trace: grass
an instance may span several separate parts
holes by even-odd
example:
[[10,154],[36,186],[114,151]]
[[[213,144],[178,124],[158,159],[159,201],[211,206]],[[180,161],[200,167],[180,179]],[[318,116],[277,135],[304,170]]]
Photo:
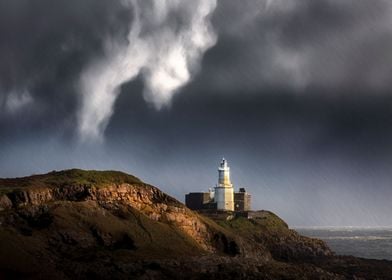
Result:
[[2,187],[0,184],[0,196],[7,194],[11,192],[19,190],[19,188],[15,187],[17,188],[7,187]]
[[[121,215],[117,216],[103,209],[98,205],[91,201],[77,202],[62,201],[57,203],[53,214],[61,232],[67,229],[71,229],[75,232],[89,233],[91,228],[95,228],[114,239],[121,239],[125,233],[133,238],[139,250],[129,252],[133,255],[139,255],[163,257],[170,255],[174,256],[192,254],[198,255],[203,251],[196,241],[174,225],[154,221],[147,217],[144,213],[148,213],[150,209],[144,209],[140,211],[117,204]],[[0,179],[0,195],[18,190],[22,190],[28,188],[61,188],[69,186],[79,186],[104,187],[108,185],[133,184],[145,185],[141,180],[134,176],[122,172],[114,171],[86,171],[78,169],[72,169],[63,171],[53,171],[49,173],[41,175],[35,175],[27,177],[10,179]],[[159,197],[159,193],[156,199],[169,205],[181,206],[178,202],[163,194]],[[104,210],[105,215],[101,214]],[[125,219],[119,216],[127,217]],[[153,212],[152,207],[150,211]]]
[[224,228],[233,232],[238,235],[252,239],[261,240],[267,241],[272,239],[276,236],[287,236],[291,235],[291,231],[288,227],[286,223],[276,215],[271,212],[267,211],[259,211],[256,217],[249,219],[242,217],[237,217],[231,220],[225,220],[217,221],[215,222]]
[[98,171],[92,170],[88,171],[77,169],[69,169],[71,170],[55,171],[42,175],[35,175],[27,177],[8,179],[0,179],[0,194],[4,194],[21,188],[34,187],[57,187],[71,185],[104,186],[110,184],[120,184],[124,183],[131,184],[139,184],[143,183],[139,178],[119,171]]
[[259,213],[260,215],[252,219],[248,219],[243,217],[238,217],[231,220],[227,220],[217,221],[217,223],[223,227],[233,229],[237,231],[240,231],[245,233],[250,231],[266,229],[276,231],[287,231],[288,227],[286,223],[276,215],[271,212],[267,211],[260,211]]

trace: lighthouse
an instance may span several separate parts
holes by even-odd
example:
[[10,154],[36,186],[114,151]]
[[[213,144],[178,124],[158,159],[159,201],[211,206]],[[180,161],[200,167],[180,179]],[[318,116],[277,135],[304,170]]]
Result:
[[218,168],[218,182],[213,191],[211,187],[208,192],[192,192],[185,195],[185,203],[187,207],[193,210],[211,211],[216,214],[216,210],[240,212],[243,213],[251,210],[251,195],[246,192],[245,188],[241,187],[238,192],[234,192],[234,189],[230,179],[230,168],[227,161],[223,158]]
[[230,168],[227,161],[223,158],[218,169],[218,183],[215,188],[215,192],[214,196],[218,211],[219,210],[234,211],[234,191],[233,186],[230,180]]

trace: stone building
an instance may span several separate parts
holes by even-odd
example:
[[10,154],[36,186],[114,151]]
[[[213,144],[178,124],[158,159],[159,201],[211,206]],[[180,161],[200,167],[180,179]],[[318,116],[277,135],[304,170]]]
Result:
[[211,188],[209,192],[188,193],[185,197],[185,202],[187,207],[193,210],[208,210],[206,209],[225,211],[250,211],[251,205],[251,195],[247,193],[244,188],[240,188],[239,192],[234,192],[234,188],[231,182],[230,177],[230,168],[227,161],[223,158],[218,169],[218,182],[213,191]]
[[234,193],[234,210],[237,211],[250,211],[251,199],[251,195],[246,192],[245,188],[241,188],[240,187],[239,192]]

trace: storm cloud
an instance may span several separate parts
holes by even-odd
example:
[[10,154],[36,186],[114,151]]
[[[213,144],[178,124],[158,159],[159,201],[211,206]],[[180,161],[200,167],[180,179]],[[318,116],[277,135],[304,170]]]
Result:
[[133,173],[182,200],[185,192],[206,190],[216,182],[216,165],[222,156],[227,157],[232,167],[235,186],[247,186],[254,196],[254,207],[274,210],[294,225],[392,225],[389,203],[392,159],[392,79],[392,2],[387,0],[254,0],[182,1],[36,0],[0,1],[0,177],[18,176],[63,168],[118,169]]
[[392,39],[391,22],[392,2],[383,0],[369,1],[364,0],[356,1],[349,0],[295,1],[278,0],[270,1],[247,0],[245,1],[223,1],[216,11],[214,23],[219,33],[220,41],[214,50],[216,54],[209,65],[212,69],[205,75],[211,78],[210,85],[218,85],[224,89],[233,88],[240,89],[252,87],[261,89],[278,88],[288,89],[298,92],[310,90],[315,94],[322,92],[367,91],[385,92],[391,88],[391,49]]
[[144,94],[146,101],[153,103],[157,109],[168,104],[176,91],[190,81],[194,72],[198,69],[199,61],[206,50],[215,44],[215,36],[209,24],[209,17],[215,8],[216,4],[215,0],[200,0],[189,2],[171,0],[159,2],[158,1],[128,1],[133,10],[134,18],[127,39],[127,43],[122,45],[112,41],[108,42],[106,56],[102,61],[93,63],[82,75],[82,85],[83,102],[80,114],[80,123],[79,130],[82,137],[87,138],[97,138],[101,137],[113,112],[113,105],[120,92],[120,86],[124,83],[133,79],[141,73],[145,82]]
[[288,90],[294,93],[363,94],[386,93],[390,88],[392,36],[390,15],[392,11],[392,4],[388,1],[345,0],[299,1],[273,0],[220,1],[215,9],[215,1],[165,1],[160,4],[154,1],[51,1],[43,0],[35,1],[22,0],[0,2],[0,102],[3,114],[12,113],[25,106],[35,106],[36,110],[23,110],[67,122],[78,122],[74,127],[82,136],[101,137],[113,113],[113,105],[118,95],[122,84],[140,75],[144,76],[144,94],[146,101],[152,103],[158,109],[170,103],[171,97],[185,85],[200,68],[199,63],[205,51],[217,42],[203,61],[203,69],[198,87],[202,89],[214,89],[222,92],[235,90],[263,93],[276,89]]
[[0,1],[0,104],[2,121],[9,122],[10,115],[16,126],[27,119],[32,120],[31,125],[36,125],[45,119],[49,119],[62,129],[66,128],[67,122],[74,121],[80,97],[78,86],[80,74],[90,62],[104,56],[104,45],[107,39],[120,40],[127,34],[132,13],[119,1],[110,2],[105,0],[91,1],[54,1],[40,0],[36,1],[20,0],[16,1]]

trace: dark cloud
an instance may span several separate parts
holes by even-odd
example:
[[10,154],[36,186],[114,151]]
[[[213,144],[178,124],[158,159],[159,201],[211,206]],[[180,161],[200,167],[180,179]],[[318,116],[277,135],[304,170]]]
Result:
[[316,94],[323,88],[323,91],[338,92],[361,90],[383,92],[387,91],[392,86],[388,75],[392,70],[390,66],[392,35],[390,24],[391,3],[387,1],[340,1],[336,0],[312,1],[271,1],[268,6],[265,1],[247,0],[240,3],[235,1],[222,1],[215,15],[215,24],[220,32],[220,40],[210,55],[212,61],[203,72],[209,81],[208,86],[219,86],[223,89],[252,87],[266,90],[278,87],[299,92],[309,89]]
[[[387,225],[391,223],[390,210],[392,151],[392,97],[389,93],[391,88],[392,28],[390,17],[392,6],[391,1],[339,0],[302,1],[220,0],[211,21],[218,36],[217,44],[204,55],[200,73],[174,96],[171,106],[157,110],[144,100],[145,80],[142,73],[122,86],[102,144],[78,143],[69,138],[77,129],[76,116],[79,105],[78,80],[86,66],[105,55],[104,45],[108,37],[120,42],[126,38],[133,13],[119,1],[11,1],[0,1],[0,107],[0,177],[22,175],[72,167],[125,170],[137,175],[181,199],[186,191],[207,189],[216,182],[216,166],[221,156],[227,156],[231,165],[236,186],[247,186],[253,194],[255,207],[274,210],[288,220],[291,225]],[[170,15],[164,27],[177,29],[188,19]]]
[[[110,37],[116,40],[125,40],[131,14],[119,1],[108,1],[104,0],[92,1],[53,1],[45,0],[31,1],[20,0],[16,1],[0,1],[0,91],[3,113],[7,112],[8,99],[20,100],[23,93],[27,96],[35,108],[25,108],[20,112],[18,112],[19,118],[12,116],[23,123],[23,118],[34,117],[56,119],[60,120],[71,117],[76,112],[77,102],[76,98],[79,75],[88,62],[96,58],[102,56],[104,45]],[[3,119],[8,116],[0,114]]]

